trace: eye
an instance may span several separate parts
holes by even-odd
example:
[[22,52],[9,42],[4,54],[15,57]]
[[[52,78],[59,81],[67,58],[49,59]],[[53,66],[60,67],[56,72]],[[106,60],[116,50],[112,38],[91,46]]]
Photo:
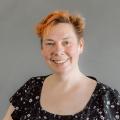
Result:
[[54,45],[54,43],[44,43],[49,46],[50,46]]
[[69,41],[65,41],[64,40],[63,45],[65,45],[65,46],[70,44],[70,42]]

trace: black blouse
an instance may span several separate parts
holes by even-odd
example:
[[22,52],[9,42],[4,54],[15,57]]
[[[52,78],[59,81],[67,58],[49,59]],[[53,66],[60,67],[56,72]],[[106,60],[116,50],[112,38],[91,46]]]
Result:
[[50,75],[45,75],[47,76],[39,76],[30,78],[10,99],[10,103],[15,107],[15,109],[11,115],[13,120],[120,120],[120,96],[119,92],[115,89],[113,89],[110,87],[100,82],[95,78],[91,76],[86,76],[93,79],[97,81],[97,84],[95,89],[89,101],[83,110],[73,115],[62,115],[51,113],[43,109],[40,103],[40,95],[43,83],[46,77]]

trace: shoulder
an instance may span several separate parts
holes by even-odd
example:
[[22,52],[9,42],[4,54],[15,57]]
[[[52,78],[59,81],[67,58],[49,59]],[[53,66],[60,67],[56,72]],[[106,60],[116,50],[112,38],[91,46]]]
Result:
[[93,96],[93,101],[91,105],[91,109],[96,108],[98,109],[94,109],[92,113],[93,117],[95,114],[96,112],[96,115],[104,116],[105,119],[111,119],[109,120],[118,119],[120,118],[120,95],[119,91],[112,87],[99,81],[97,81],[97,86]]
[[97,95],[99,100],[101,100],[98,102],[102,104],[100,105],[105,107],[103,107],[105,112],[108,111],[106,112],[110,111],[108,112],[112,114],[110,115],[115,115],[117,112],[120,116],[120,94],[118,90],[114,88],[113,88],[110,86],[100,82],[97,83],[99,84],[98,87],[99,85],[98,90],[98,94]]
[[11,96],[9,100],[11,104],[15,107],[19,105],[21,102],[22,104],[24,100],[24,102],[28,100],[29,100],[30,96],[39,89],[41,88],[39,87],[42,87],[43,82],[46,76],[46,75],[42,76],[35,76],[28,79],[15,93]]
[[16,93],[16,94],[20,92],[23,92],[21,93],[25,92],[26,94],[29,93],[29,89],[30,90],[38,84],[42,84],[42,83],[44,76],[34,76],[36,77],[31,77],[27,80],[25,82],[20,88],[19,87],[15,93]]
[[119,99],[120,99],[120,94],[118,90],[112,87],[111,86],[104,83],[98,80],[96,80],[98,79],[92,76],[88,76],[89,78],[93,79],[97,82],[96,91],[95,89],[97,95],[98,93],[98,96],[102,96],[100,95],[104,96],[115,97]]
[[118,90],[104,83],[100,82],[98,82],[99,86],[99,91],[103,93],[103,95],[108,96],[111,98],[112,96],[112,98],[116,98],[120,99],[120,94]]

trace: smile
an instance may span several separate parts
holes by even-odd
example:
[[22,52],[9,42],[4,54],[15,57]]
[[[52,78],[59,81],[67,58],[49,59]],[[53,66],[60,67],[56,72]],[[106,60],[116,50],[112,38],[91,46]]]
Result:
[[56,64],[62,64],[66,63],[69,59],[65,59],[67,60],[51,60]]

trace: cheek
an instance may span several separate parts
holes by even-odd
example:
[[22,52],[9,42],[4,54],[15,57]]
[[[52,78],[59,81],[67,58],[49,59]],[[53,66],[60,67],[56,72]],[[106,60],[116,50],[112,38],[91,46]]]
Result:
[[42,49],[42,55],[45,59],[49,59],[50,57],[50,53],[44,49],[43,51]]
[[79,46],[74,46],[76,45],[69,47],[67,50],[68,53],[72,56],[76,56],[76,55],[78,52],[77,47]]

